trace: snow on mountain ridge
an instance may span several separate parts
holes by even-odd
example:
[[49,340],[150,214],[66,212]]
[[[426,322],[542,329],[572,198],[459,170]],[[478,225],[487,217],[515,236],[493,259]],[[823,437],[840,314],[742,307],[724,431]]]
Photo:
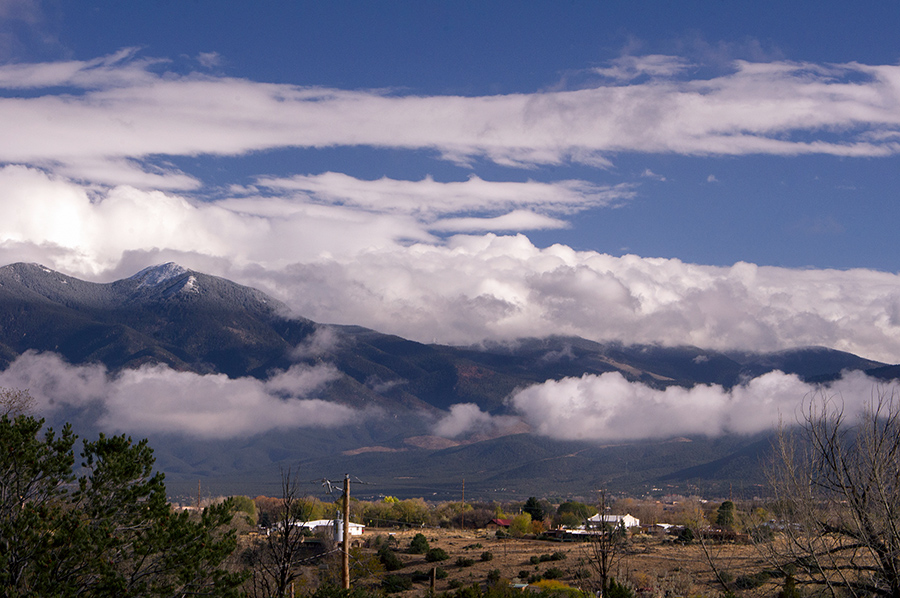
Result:
[[173,261],[145,268],[129,278],[140,282],[139,287],[151,286],[155,286],[187,273],[190,272]]

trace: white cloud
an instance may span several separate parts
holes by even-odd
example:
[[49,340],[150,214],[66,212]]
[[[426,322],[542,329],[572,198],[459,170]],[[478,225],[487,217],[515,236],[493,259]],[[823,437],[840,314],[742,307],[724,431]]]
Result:
[[340,337],[333,327],[320,325],[316,327],[315,331],[309,336],[291,352],[292,357],[298,360],[325,356],[338,348],[341,341]]
[[572,180],[544,183],[532,181],[524,182],[490,182],[473,175],[465,182],[436,182],[430,176],[420,181],[407,181],[384,178],[371,181],[362,180],[340,173],[328,172],[320,175],[299,175],[288,178],[260,178],[256,184],[261,187],[285,191],[302,192],[323,203],[338,205],[349,205],[371,210],[415,215],[427,219],[469,211],[486,211],[499,212],[521,208],[541,209],[559,213],[570,213],[591,207],[612,205],[633,196],[633,192],[628,186],[604,187],[584,181]]
[[517,210],[492,218],[485,218],[471,217],[442,219],[429,226],[429,231],[464,232],[489,231],[498,232],[565,228],[569,226],[568,222],[526,210]]
[[223,61],[221,55],[216,52],[200,52],[197,56],[197,60],[204,68],[211,68],[221,66]]
[[702,266],[671,259],[611,256],[594,252],[578,252],[559,244],[540,250],[523,236],[453,236],[445,246],[418,244],[360,253],[351,260],[337,259],[294,264],[276,272],[227,272],[245,283],[270,290],[302,314],[317,321],[359,324],[425,342],[463,343],[567,333],[597,340],[617,340],[628,343],[688,344],[713,349],[776,350],[795,346],[822,345],[890,362],[900,360],[900,275],[866,270],[800,270],[739,263],[731,267]]
[[[567,161],[596,165],[606,163],[610,154],[629,152],[735,155],[756,154],[796,155],[816,153],[847,156],[886,156],[900,151],[895,135],[900,124],[900,66],[839,65],[781,62],[757,63],[735,62],[731,73],[710,79],[682,80],[672,77],[685,69],[682,60],[670,57],[631,57],[607,71],[613,82],[588,89],[478,97],[404,95],[381,92],[310,88],[196,74],[156,73],[162,61],[136,58],[130,49],[116,55],[85,61],[0,66],[0,88],[31,90],[26,97],[0,97],[0,119],[6,124],[0,143],[0,161],[41,165],[104,184],[143,184],[132,160],[162,155],[239,155],[270,148],[296,147],[365,146],[436,150],[446,158],[464,162],[480,156],[507,165],[555,164]],[[156,170],[150,184],[158,188],[189,188],[197,183],[171,167]],[[74,87],[82,93],[62,94],[54,89],[60,86]],[[625,81],[639,75],[647,79]]]
[[613,256],[556,245],[540,249],[523,236],[457,235],[440,242],[429,232],[443,227],[473,229],[526,225],[548,217],[523,210],[495,218],[437,219],[430,225],[406,213],[379,213],[351,206],[325,205],[296,198],[245,198],[203,203],[170,194],[120,187],[107,190],[81,186],[33,169],[15,166],[0,169],[0,263],[32,260],[76,276],[106,281],[128,276],[149,265],[169,261],[263,289],[291,306],[298,314],[325,323],[357,324],[427,342],[462,343],[554,334],[571,334],[597,340],[692,345],[713,349],[773,350],[804,345],[823,345],[890,362],[900,360],[900,275],[866,270],[799,270],[738,263],[731,267],[703,266],[670,259]]
[[[628,382],[619,372],[550,381],[521,390],[511,398],[510,404],[538,434],[558,439],[606,441],[663,438],[686,435],[718,436],[726,433],[751,434],[775,428],[781,421],[788,426],[799,421],[803,403],[816,396],[820,389],[781,372],[771,372],[728,390],[718,385],[699,385],[691,388],[673,387],[657,390],[640,383]],[[834,397],[844,406],[846,416],[853,417],[865,409],[879,383],[857,371],[846,375],[823,392],[828,396]]]
[[493,416],[483,411],[475,403],[459,403],[451,406],[449,413],[434,424],[432,431],[436,435],[448,438],[455,438],[460,436],[473,434],[478,435],[494,436],[513,431],[522,431],[521,421],[517,417],[509,416]]
[[593,69],[596,74],[619,81],[630,81],[643,76],[658,77],[672,77],[681,73],[690,67],[689,63],[682,58],[663,55],[648,55],[644,56],[623,56],[610,62],[609,66]]
[[655,173],[648,168],[641,174],[641,177],[654,179],[663,182],[667,180],[665,176]]
[[253,435],[275,429],[340,426],[357,419],[361,414],[348,407],[307,397],[340,375],[331,365],[309,366],[296,365],[264,381],[249,378],[231,379],[223,375],[203,375],[175,371],[163,366],[146,366],[111,377],[101,365],[75,366],[65,363],[59,356],[50,353],[38,354],[29,352],[17,358],[9,368],[0,374],[0,386],[29,389],[36,401],[38,413],[46,413],[65,406],[79,408],[93,406],[101,408],[100,425],[113,430],[143,434],[154,433],[172,433],[201,438],[227,438]]

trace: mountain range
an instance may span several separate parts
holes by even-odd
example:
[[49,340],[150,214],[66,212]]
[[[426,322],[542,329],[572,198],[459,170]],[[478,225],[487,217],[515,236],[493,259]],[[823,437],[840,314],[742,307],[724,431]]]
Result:
[[[0,268],[0,370],[6,370],[23,355],[54,354],[72,366],[101,366],[111,378],[142,368],[163,367],[174,372],[265,381],[294,367],[330,367],[328,380],[304,398],[353,409],[359,416],[339,426],[286,427],[218,439],[155,429],[148,435],[173,495],[196,493],[197,480],[211,493],[274,494],[279,490],[282,470],[299,468],[303,479],[336,478],[348,472],[371,483],[362,494],[456,498],[463,479],[468,497],[504,499],[529,495],[585,497],[600,487],[623,492],[733,492],[763,493],[760,463],[770,444],[770,434],[697,436],[614,442],[559,441],[536,435],[525,422],[516,421],[508,398],[517,390],[550,380],[617,372],[627,380],[658,389],[715,384],[727,389],[776,369],[813,383],[834,380],[847,370],[861,370],[876,378],[896,378],[898,367],[827,348],[812,347],[769,353],[712,351],[692,346],[669,347],[602,342],[563,336],[461,347],[420,343],[357,326],[320,324],[291,313],[285,305],[260,291],[170,263],[145,269],[129,278],[104,284],[80,280],[35,264],[17,263]],[[469,404],[491,417],[508,417],[508,425],[455,436],[434,434],[434,424],[458,404]],[[84,436],[104,429],[95,407],[41,412],[51,423],[63,417],[75,421]]]

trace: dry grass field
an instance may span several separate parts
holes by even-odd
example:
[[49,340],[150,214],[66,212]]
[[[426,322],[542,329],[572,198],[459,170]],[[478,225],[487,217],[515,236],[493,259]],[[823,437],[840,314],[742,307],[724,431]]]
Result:
[[[557,580],[569,586],[586,590],[593,589],[598,577],[591,564],[591,544],[586,542],[558,542],[532,539],[496,538],[495,532],[482,530],[474,531],[431,529],[404,531],[368,529],[363,537],[357,540],[358,550],[354,551],[355,559],[362,565],[355,568],[358,573],[366,571],[365,562],[374,559],[377,551],[376,544],[381,544],[390,536],[396,539],[395,552],[403,562],[403,567],[392,573],[407,576],[417,573],[422,580],[414,583],[412,589],[395,594],[399,596],[418,596],[429,592],[429,581],[424,577],[435,565],[448,573],[445,578],[437,580],[435,590],[439,593],[478,583],[484,586],[493,570],[504,580],[515,580],[544,574],[551,568],[559,569]],[[685,546],[673,542],[671,538],[637,535],[630,538],[616,565],[615,577],[636,589],[641,596],[715,596],[722,593],[701,547],[695,543]],[[732,580],[757,573],[767,568],[755,548],[747,545],[723,544],[708,547],[718,567]],[[444,549],[450,557],[446,561],[435,563],[427,562],[424,555],[407,553],[411,539],[420,532],[425,535],[431,547]],[[743,595],[774,595],[782,580],[773,580]],[[357,583],[375,583],[377,577],[357,579]],[[553,553],[563,553],[565,558],[549,559]]]

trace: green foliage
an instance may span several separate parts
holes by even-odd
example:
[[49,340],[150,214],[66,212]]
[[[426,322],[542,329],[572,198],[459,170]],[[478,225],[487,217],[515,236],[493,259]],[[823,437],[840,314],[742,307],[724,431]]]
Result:
[[471,586],[459,589],[458,591],[454,593],[454,598],[484,598],[484,594],[483,594],[479,585],[477,584],[472,584]]
[[510,535],[514,537],[520,537],[530,532],[531,530],[531,523],[532,519],[530,513],[523,513],[513,517],[509,529]]
[[57,538],[58,532],[75,524],[64,510],[64,493],[61,486],[74,480],[71,469],[74,463],[72,448],[76,437],[67,425],[59,437],[49,428],[42,439],[38,437],[44,421],[30,417],[17,417],[11,421],[5,414],[0,421],[0,489],[0,587],[8,588],[9,595],[22,594],[45,587],[49,580],[39,564],[51,561],[62,548]]
[[241,495],[231,497],[232,508],[235,513],[239,512],[243,514],[250,525],[256,525],[257,521],[257,511],[255,502],[251,498]]
[[553,567],[546,570],[543,574],[543,578],[548,579],[559,579],[565,575],[561,569],[557,567]]
[[493,560],[494,556],[492,552],[488,551],[486,551],[481,553],[480,559],[485,562]]
[[548,580],[540,580],[531,585],[540,591],[539,596],[558,598],[584,598],[585,594],[581,590],[572,587],[558,580]]
[[523,507],[523,513],[526,513],[530,515],[532,521],[543,521],[544,517],[544,512],[539,500],[533,496],[527,499]]
[[735,516],[736,508],[733,502],[729,500],[725,500],[720,506],[717,511],[716,521],[716,525],[729,529],[733,528],[735,524]]
[[417,533],[412,539],[410,543],[409,552],[415,554],[426,554],[430,548],[427,538],[422,533]]
[[[82,455],[85,474],[76,480],[72,472],[74,436],[67,425],[58,438],[51,429],[38,437],[44,421],[22,415],[12,420],[4,416],[0,423],[0,491],[0,588],[0,596],[42,595],[69,596],[165,596],[183,594],[214,596],[235,596],[244,577],[226,572],[222,564],[237,545],[233,531],[221,531],[230,522],[233,505],[230,501],[206,509],[197,523],[186,513],[174,513],[167,503],[163,475],[152,471],[154,459],[146,440],[136,443],[124,436],[107,437],[101,434],[97,441],[84,443]],[[73,482],[77,482],[73,491],[64,490]]]
[[438,548],[431,548],[426,554],[425,558],[427,562],[435,562],[447,560],[451,557],[449,555],[444,549]]
[[613,579],[611,579],[609,585],[609,586],[604,594],[604,598],[635,598],[634,592],[629,588]]
[[440,567],[436,567],[435,575],[436,579],[444,579],[448,577],[449,573],[444,569]]
[[307,496],[309,497],[297,497],[291,504],[291,516],[298,521],[303,522],[311,521],[326,518],[327,505],[315,497]]
[[373,592],[366,588],[361,586],[353,587],[349,590],[345,590],[333,584],[325,583],[318,587],[314,593],[308,596],[311,598],[378,598],[381,593]]
[[555,524],[561,527],[572,528],[576,528],[584,524],[586,519],[580,517],[574,513],[566,512],[561,514],[557,514],[554,519]]
[[412,588],[413,581],[410,577],[401,575],[388,575],[381,581],[381,586],[384,591],[388,593],[394,593],[408,590]]
[[475,565],[475,560],[471,558],[465,557],[458,557],[455,564],[459,567],[469,567]]
[[597,512],[595,507],[576,501],[568,501],[561,504],[557,509],[555,520],[555,524],[570,527],[575,527],[583,524],[589,518]]
[[552,553],[549,560],[553,561],[557,561],[564,560],[567,558],[567,554],[563,552],[559,551]]
[[378,551],[378,557],[386,571],[395,571],[403,568],[404,564],[400,558],[389,548],[387,544],[384,544]]
[[490,584],[494,584],[500,581],[501,577],[501,571],[498,569],[493,569],[488,572],[486,580]]

